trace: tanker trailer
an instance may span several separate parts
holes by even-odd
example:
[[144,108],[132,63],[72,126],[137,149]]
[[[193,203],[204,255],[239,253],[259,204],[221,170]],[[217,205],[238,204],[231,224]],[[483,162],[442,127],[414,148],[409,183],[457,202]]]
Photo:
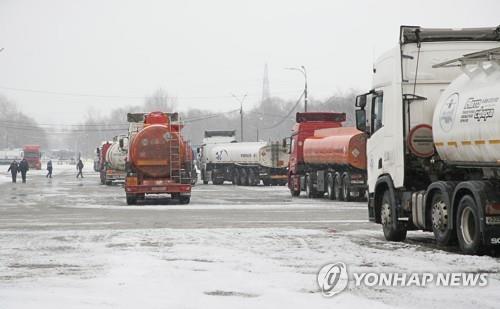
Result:
[[[213,160],[209,161],[209,157],[212,153],[211,148],[218,144],[231,143],[236,143],[235,130],[226,131],[222,130],[212,130],[210,131],[205,131],[201,146],[197,150],[197,154],[200,166],[201,172],[201,178],[204,184],[208,184],[212,179]],[[220,182],[220,180],[216,180],[216,183]]]
[[[381,224],[385,238],[390,241],[404,241],[408,230],[420,230],[432,232],[437,244],[443,246],[458,243],[462,253],[474,254],[497,248],[500,243],[500,117],[498,113],[500,102],[500,28],[436,29],[402,26],[401,30],[400,45],[382,56],[374,65],[373,90],[356,98],[356,118],[358,128],[370,134],[367,143],[369,196],[368,208],[370,220]],[[370,101],[368,117],[365,108]]]
[[345,113],[297,113],[297,121],[292,138],[292,157],[290,161],[289,178],[289,186],[292,196],[299,196],[301,191],[305,191],[308,198],[321,197],[327,194],[328,199],[350,201],[355,197],[364,199],[366,190],[366,134],[352,127],[341,127],[341,123],[345,120]]
[[254,186],[259,184],[262,180],[265,185],[284,183],[287,168],[286,164],[288,156],[286,152],[286,147],[281,147],[280,143],[254,142],[242,142],[240,143],[220,143],[212,146],[206,154],[206,159],[207,167],[206,174],[210,176],[213,184],[219,185],[226,181],[231,181],[236,185],[247,185]]
[[101,183],[105,184],[110,185],[114,182],[121,182],[125,180],[126,173],[125,172],[125,163],[127,155],[127,151],[125,147],[124,149],[125,141],[128,137],[122,135],[114,137],[112,144],[107,143],[105,148],[103,147],[104,160],[103,161],[102,169],[100,172],[101,179]]
[[191,189],[191,178],[192,157],[188,143],[184,141],[181,132],[182,125],[178,122],[178,113],[153,112],[148,114],[140,113],[128,114],[129,128],[129,139],[126,169],[127,174],[125,184],[127,204],[136,204],[138,198],[142,199],[151,194],[170,194],[171,199],[176,199],[182,204],[190,203]]

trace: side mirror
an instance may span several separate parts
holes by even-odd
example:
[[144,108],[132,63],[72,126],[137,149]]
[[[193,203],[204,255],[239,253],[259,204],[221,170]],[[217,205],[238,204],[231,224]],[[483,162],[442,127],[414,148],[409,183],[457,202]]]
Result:
[[364,109],[363,109],[359,109],[355,111],[356,121],[356,128],[361,131],[363,132],[367,132],[366,112]]
[[366,107],[367,101],[367,95],[365,94],[361,95],[358,95],[356,98],[355,106],[361,109],[364,109]]
[[198,147],[197,150],[197,154],[200,154],[200,147]]
[[119,146],[122,150],[124,147],[124,142],[123,138],[120,138],[119,141]]

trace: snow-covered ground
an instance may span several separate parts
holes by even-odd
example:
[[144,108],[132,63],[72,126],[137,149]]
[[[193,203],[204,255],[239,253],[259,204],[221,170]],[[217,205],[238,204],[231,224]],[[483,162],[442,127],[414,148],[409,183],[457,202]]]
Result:
[[[379,232],[364,230],[338,234],[331,230],[314,230],[266,228],[262,229],[175,229],[40,231],[0,231],[0,308],[270,308],[385,308],[389,307],[426,308],[448,307],[453,308],[497,308],[500,301],[499,261],[492,257],[467,256],[423,247],[410,243],[388,243],[382,240]],[[487,272],[490,285],[482,288],[408,287],[379,288],[355,288],[351,282],[346,291],[332,298],[324,298],[319,292],[316,282],[316,273],[323,264],[339,261],[346,263],[349,271],[429,272],[444,271]],[[418,233],[424,242],[427,234]]]

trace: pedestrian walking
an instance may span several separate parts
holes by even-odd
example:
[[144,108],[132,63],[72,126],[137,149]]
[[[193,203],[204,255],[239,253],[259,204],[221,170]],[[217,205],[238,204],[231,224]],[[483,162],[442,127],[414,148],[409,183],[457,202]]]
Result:
[[24,157],[19,164],[19,172],[21,173],[22,179],[22,183],[26,183],[26,176],[27,172],[29,169],[29,165],[26,159]]
[[47,168],[48,174],[47,172],[46,178],[52,178],[52,171],[53,169],[52,162],[50,159],[47,163]]
[[15,159],[10,165],[8,171],[8,172],[11,171],[12,183],[16,183],[17,175],[19,167],[19,165]]
[[81,159],[80,158],[76,166],[76,167],[78,171],[76,178],[78,178],[80,175],[82,179],[83,177],[83,176],[82,172],[84,165]]

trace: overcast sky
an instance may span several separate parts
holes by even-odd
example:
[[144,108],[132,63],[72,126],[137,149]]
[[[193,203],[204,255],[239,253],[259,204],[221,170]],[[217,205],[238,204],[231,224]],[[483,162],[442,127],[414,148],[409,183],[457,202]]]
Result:
[[[434,27],[464,27],[495,26],[499,24],[500,1],[496,0],[370,1],[353,0],[349,1],[289,1],[255,0],[249,1],[191,0],[143,1],[105,0],[78,1],[60,0],[0,0],[0,48],[6,48],[0,54],[0,92],[19,105],[22,110],[42,123],[77,123],[91,107],[107,112],[115,107],[142,103],[144,97],[161,87],[178,98],[179,108],[183,110],[193,107],[222,111],[237,108],[238,104],[229,94],[249,94],[245,106],[249,108],[258,102],[261,96],[264,65],[268,62],[271,94],[292,100],[299,96],[303,86],[303,78],[299,72],[284,70],[285,67],[305,65],[307,69],[310,95],[320,99],[353,88],[365,90],[370,87],[371,69],[374,58],[397,43],[400,24]],[[124,96],[128,98],[81,97],[32,92],[26,90],[110,96]],[[26,91],[9,90],[5,87],[21,89]]]

